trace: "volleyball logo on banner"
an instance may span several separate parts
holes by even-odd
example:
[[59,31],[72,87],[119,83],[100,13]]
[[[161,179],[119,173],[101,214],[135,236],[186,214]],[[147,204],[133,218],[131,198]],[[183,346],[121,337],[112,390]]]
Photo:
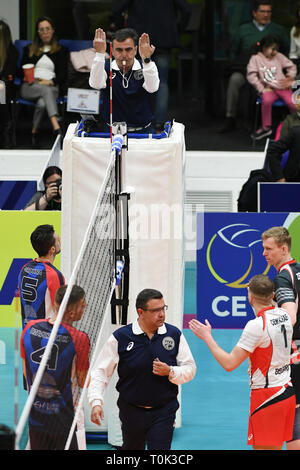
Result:
[[197,217],[197,231],[202,234],[197,247],[197,318],[201,321],[208,319],[212,326],[216,328],[242,328],[254,315],[252,308],[248,303],[247,285],[252,276],[259,274],[267,274],[272,280],[276,273],[274,268],[269,266],[264,258],[261,235],[267,229],[273,226],[290,225],[291,219],[290,214],[274,213],[207,213]]

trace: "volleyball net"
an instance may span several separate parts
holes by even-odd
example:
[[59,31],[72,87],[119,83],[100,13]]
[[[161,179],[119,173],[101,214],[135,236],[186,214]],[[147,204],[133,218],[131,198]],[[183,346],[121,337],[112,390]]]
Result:
[[[15,449],[21,450],[26,448],[40,450],[65,449],[84,448],[85,442],[84,418],[82,409],[90,374],[99,345],[105,338],[104,324],[108,321],[113,324],[126,324],[129,281],[128,226],[126,206],[128,199],[122,188],[122,157],[126,150],[126,132],[121,126],[116,126],[112,141],[109,161],[104,179],[78,255],[56,318],[52,328],[44,328],[45,322],[39,322],[29,329],[30,337],[25,346],[26,366],[26,374],[31,381],[28,397],[16,428]],[[74,286],[80,286],[84,291],[87,305],[81,319],[73,322],[71,326],[64,323],[64,315],[74,291]]]

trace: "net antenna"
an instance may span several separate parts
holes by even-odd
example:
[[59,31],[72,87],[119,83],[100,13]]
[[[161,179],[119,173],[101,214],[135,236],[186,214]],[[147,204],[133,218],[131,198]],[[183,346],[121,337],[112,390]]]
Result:
[[118,187],[116,193],[116,216],[117,220],[116,227],[115,254],[116,252],[116,267],[117,271],[116,280],[116,287],[113,293],[111,304],[111,318],[112,324],[127,325],[129,298],[129,274],[130,266],[129,243],[129,227],[128,202],[130,198],[130,194],[125,187],[126,161],[126,152],[128,148],[127,126],[125,122],[120,123],[114,123],[112,127],[112,132],[114,136],[114,141],[118,148],[119,155],[116,166],[116,179]]
[[[62,443],[62,448],[68,450],[81,415],[90,374],[97,356],[97,352],[101,343],[108,338],[104,327],[106,322],[115,323],[122,323],[127,321],[129,278],[128,225],[127,195],[122,193],[122,162],[127,145],[127,131],[126,124],[122,123],[113,125],[114,133],[112,142],[109,162],[104,180],[99,192],[82,244],[69,280],[67,289],[61,304],[50,335],[47,339],[47,343],[42,355],[26,402],[16,428],[15,450],[24,449],[28,439],[27,426],[31,411],[34,409],[34,402],[42,389],[48,370],[47,366],[51,358],[57,337],[73,286],[78,285],[84,289],[87,305],[85,312],[81,319],[73,324],[75,328],[88,336],[90,345],[89,356],[89,368],[87,372],[83,388],[77,388],[73,395],[73,405],[72,412],[74,416],[66,441]],[[61,431],[57,426],[50,431],[54,434]]]
[[112,112],[113,108],[112,93],[112,42],[110,42],[110,62],[109,60],[110,66],[110,135],[111,141],[112,143],[113,129],[113,121]]

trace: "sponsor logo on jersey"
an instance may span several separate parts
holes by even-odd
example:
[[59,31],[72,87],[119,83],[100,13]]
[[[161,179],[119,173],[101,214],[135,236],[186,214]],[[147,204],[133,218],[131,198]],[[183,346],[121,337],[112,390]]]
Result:
[[162,344],[165,349],[169,351],[175,348],[175,342],[173,338],[169,336],[166,337],[164,337],[162,341]]

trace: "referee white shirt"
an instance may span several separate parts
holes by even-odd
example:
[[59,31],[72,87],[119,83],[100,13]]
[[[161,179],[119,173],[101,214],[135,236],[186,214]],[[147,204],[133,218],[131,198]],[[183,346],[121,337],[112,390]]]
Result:
[[[119,354],[119,343],[113,333],[103,347],[99,355],[98,361],[91,373],[91,381],[88,390],[88,399],[91,407],[98,405],[103,406],[104,402],[104,396],[106,388],[120,359]],[[176,357],[176,365],[172,366],[172,373],[168,376],[167,380],[175,385],[181,385],[193,379],[196,372],[196,365],[188,344],[183,334],[175,327],[164,323],[157,331],[157,335],[165,335],[170,328],[176,330],[180,334],[177,354]],[[123,327],[115,332],[116,334],[119,330],[126,329],[129,333],[129,339],[134,339],[140,335],[146,335],[140,327],[137,320],[130,325]],[[127,348],[128,349],[134,341],[129,341]]]

